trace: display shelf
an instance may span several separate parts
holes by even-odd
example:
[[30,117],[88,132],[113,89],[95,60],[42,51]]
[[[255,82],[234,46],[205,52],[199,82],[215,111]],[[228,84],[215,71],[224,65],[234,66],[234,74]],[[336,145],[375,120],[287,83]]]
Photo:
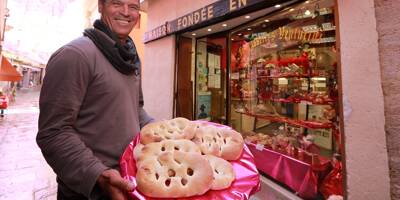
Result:
[[[279,78],[307,78],[322,77],[326,77],[321,75],[317,73],[307,74],[293,74],[285,73],[287,74],[269,75],[261,75],[249,77],[243,77],[239,79],[244,80],[253,80],[258,79],[258,80],[262,79]],[[234,80],[236,80],[235,78]]]
[[333,105],[336,101],[332,99],[328,100],[322,100],[321,102],[317,102],[312,100],[301,98],[279,98],[263,97],[260,96],[256,97],[232,97],[231,100],[236,101],[249,101],[258,99],[260,100],[277,102],[286,103],[301,103],[309,105]]
[[308,33],[312,33],[323,32],[336,31],[336,28],[329,28],[325,29],[319,28],[321,29],[310,31],[305,32]]
[[321,102],[317,102],[312,100],[301,98],[272,98],[258,97],[258,99],[262,100],[266,100],[271,101],[285,103],[301,103],[309,105],[331,105],[335,103],[336,101],[332,99],[328,100],[322,100]]
[[326,38],[322,38],[315,40],[314,40],[309,43],[314,44],[321,44],[334,43],[336,42],[336,38],[334,37],[324,37]]
[[257,97],[241,97],[243,98],[239,97],[232,97],[231,100],[236,101],[248,101],[257,99]]
[[333,126],[335,125],[331,122],[322,122],[316,121],[300,120],[292,119],[287,117],[281,116],[276,116],[268,115],[253,113],[245,111],[244,112],[238,111],[236,110],[237,113],[243,114],[249,116],[272,121],[277,122],[287,123],[291,125],[307,128],[312,129],[327,129],[335,127]]
[[[281,74],[270,76],[265,75],[261,75],[255,76],[256,75],[249,77],[242,77],[238,79],[242,80],[250,80],[261,79],[278,78],[307,78],[322,77],[326,77],[317,73],[307,74],[292,74],[286,73],[288,74]],[[234,80],[239,80],[237,79],[231,79]]]
[[314,76],[307,74],[278,74],[280,75],[268,76],[258,76],[257,79],[261,79],[276,78],[307,78],[314,77]]

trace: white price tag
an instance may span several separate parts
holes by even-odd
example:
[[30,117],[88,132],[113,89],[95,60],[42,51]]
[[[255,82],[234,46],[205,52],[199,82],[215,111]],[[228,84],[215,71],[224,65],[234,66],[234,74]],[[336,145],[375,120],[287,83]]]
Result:
[[264,145],[262,144],[257,144],[256,147],[256,149],[262,151],[264,149]]

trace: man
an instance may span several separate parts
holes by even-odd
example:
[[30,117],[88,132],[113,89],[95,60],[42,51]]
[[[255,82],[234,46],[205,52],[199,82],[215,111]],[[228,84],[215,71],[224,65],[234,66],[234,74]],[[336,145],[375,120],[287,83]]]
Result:
[[39,130],[37,136],[37,142],[46,160],[53,169],[57,175],[58,189],[58,199],[125,199],[127,192],[134,189],[134,184],[122,178],[118,171],[119,159],[126,147],[143,126],[153,120],[143,109],[143,101],[140,76],[140,62],[133,42],[128,35],[136,24],[139,17],[139,0],[98,0],[98,7],[102,18],[94,23],[94,28],[85,30],[84,36],[77,39],[62,47],[53,54],[48,63],[40,97],[40,103]]

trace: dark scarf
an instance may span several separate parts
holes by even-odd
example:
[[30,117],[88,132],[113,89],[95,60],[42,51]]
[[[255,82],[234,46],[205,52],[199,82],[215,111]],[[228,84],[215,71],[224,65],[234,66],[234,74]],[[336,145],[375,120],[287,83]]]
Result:
[[[113,66],[116,69],[121,73],[127,75],[133,75],[131,74],[139,75],[140,71],[140,60],[137,53],[136,48],[132,40],[129,35],[125,45],[122,45],[117,35],[110,30],[107,25],[100,20],[96,20],[94,23],[94,28],[89,28],[84,31],[84,35],[91,39],[94,43]],[[108,39],[102,34],[98,31],[100,31],[104,33],[113,40],[116,42],[111,44]]]

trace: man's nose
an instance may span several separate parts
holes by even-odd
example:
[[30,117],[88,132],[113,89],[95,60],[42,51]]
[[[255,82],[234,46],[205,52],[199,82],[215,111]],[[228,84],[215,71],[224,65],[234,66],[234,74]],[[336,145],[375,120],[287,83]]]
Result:
[[129,14],[129,6],[126,4],[122,6],[122,8],[121,12],[124,16],[128,16]]

